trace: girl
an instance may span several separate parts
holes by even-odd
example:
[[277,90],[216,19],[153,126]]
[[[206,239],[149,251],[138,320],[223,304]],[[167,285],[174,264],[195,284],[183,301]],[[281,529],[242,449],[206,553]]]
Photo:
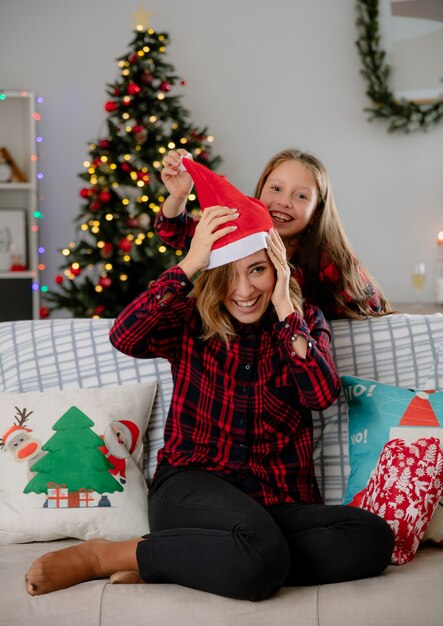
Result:
[[[312,455],[312,410],[324,409],[334,401],[340,390],[340,381],[331,356],[329,331],[320,309],[302,302],[300,290],[288,267],[284,244],[276,231],[270,230],[266,246],[240,259],[205,271],[216,243],[234,229],[231,225],[219,227],[226,214],[226,207],[212,206],[204,210],[187,255],[178,265],[168,270],[120,314],[111,331],[110,340],[117,349],[136,358],[164,357],[170,361],[174,382],[173,396],[165,428],[164,444],[158,455],[158,466],[149,493],[150,535],[123,542],[92,540],[41,557],[33,563],[26,576],[27,591],[33,596],[95,578],[111,577],[111,582],[170,582],[234,598],[261,601],[283,585],[312,585],[377,575],[387,566],[394,545],[390,527],[380,518],[364,510],[348,506],[324,506],[321,501],[314,474]],[[269,223],[267,208],[261,209]]]
[[[261,199],[268,208],[275,227],[284,242],[288,259],[294,268],[293,272],[302,289],[303,295],[308,302],[321,308],[327,319],[346,318],[360,319],[391,312],[391,308],[376,282],[363,267],[352,250],[340,220],[325,167],[315,156],[296,150],[283,150],[270,160],[259,179],[254,196]],[[155,223],[157,233],[163,241],[173,247],[187,250],[195,230],[196,221],[185,213],[186,200],[192,188],[192,179],[186,172],[178,169],[181,158],[187,151],[180,149],[168,153],[164,160],[164,168],[161,175],[169,194]],[[233,219],[228,213],[226,221]]]

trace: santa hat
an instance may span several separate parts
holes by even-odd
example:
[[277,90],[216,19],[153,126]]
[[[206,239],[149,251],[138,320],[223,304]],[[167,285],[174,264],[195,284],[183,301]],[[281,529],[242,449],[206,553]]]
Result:
[[139,440],[140,435],[140,431],[138,427],[134,422],[127,420],[119,420],[118,423],[120,428],[124,435],[124,438],[128,445],[127,448],[130,454],[133,454]]
[[[213,244],[207,270],[235,261],[242,259],[260,250],[268,248],[266,240],[269,231],[274,227],[267,207],[258,199],[247,197],[228,181],[202,165],[194,162],[190,154],[182,159],[181,168],[186,170],[192,177],[199,200],[200,206],[203,211],[208,207],[218,205],[238,209],[239,216],[235,222],[237,229],[227,234]],[[220,228],[226,227],[225,223]]]

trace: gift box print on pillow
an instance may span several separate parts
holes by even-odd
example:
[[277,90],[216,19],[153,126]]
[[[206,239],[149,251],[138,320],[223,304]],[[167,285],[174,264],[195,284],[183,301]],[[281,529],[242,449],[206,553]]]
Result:
[[0,543],[9,543],[56,539],[64,537],[121,539],[140,535],[148,532],[147,513],[147,489],[142,470],[143,438],[148,422],[156,389],[155,382],[96,389],[81,389],[49,392],[11,393],[0,394],[0,502],[2,509],[0,525]]

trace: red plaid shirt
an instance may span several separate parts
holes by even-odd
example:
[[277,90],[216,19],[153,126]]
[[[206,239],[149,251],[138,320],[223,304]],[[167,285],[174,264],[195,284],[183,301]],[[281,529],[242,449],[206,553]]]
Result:
[[[313,469],[312,419],[310,411],[324,409],[333,403],[340,390],[340,380],[330,354],[330,333],[320,310],[307,305],[304,319],[294,312],[281,322],[272,318],[269,311],[258,324],[235,323],[237,334],[228,346],[217,337],[203,341],[201,321],[194,298],[189,296],[192,284],[178,266],[168,270],[118,316],[111,330],[110,339],[114,347],[125,354],[138,358],[162,357],[170,361],[174,385],[171,403],[165,427],[164,444],[158,455],[158,463],[164,459],[173,466],[192,466],[241,478],[247,486],[246,491],[264,505],[293,501],[320,502],[320,497]],[[292,352],[291,341],[292,335],[300,335],[308,340],[308,353],[305,361]],[[173,295],[162,302],[162,297],[169,292]]]
[[[341,282],[340,271],[331,259],[327,251],[323,250],[321,254],[320,266],[315,288],[315,301],[310,302],[320,308],[327,319],[334,319],[347,318],[349,314],[333,301],[330,295],[333,291],[340,289],[344,298],[351,308],[354,300],[352,296],[339,286]],[[188,250],[198,221],[184,212],[175,218],[166,218],[160,211],[154,225],[154,229],[163,242],[176,249]],[[362,279],[365,284],[365,291],[367,295],[367,306],[369,311],[374,314],[381,313],[381,303],[372,283],[361,266],[359,270]],[[304,279],[303,268],[300,264],[295,254],[290,260],[295,269],[294,276],[304,291]]]

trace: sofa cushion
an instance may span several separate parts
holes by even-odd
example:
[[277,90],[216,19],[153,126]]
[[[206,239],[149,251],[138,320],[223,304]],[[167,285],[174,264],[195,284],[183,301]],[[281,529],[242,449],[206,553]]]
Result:
[[142,470],[143,441],[156,389],[155,382],[103,388],[0,394],[0,428],[2,452],[0,458],[0,543],[42,541],[68,537],[84,539],[98,537],[119,540],[148,533],[147,504],[147,486]]
[[406,442],[402,439],[394,439],[385,444],[377,464],[373,471],[360,503],[361,507],[378,515],[386,521],[392,529],[395,537],[395,544],[391,560],[395,564],[402,565],[412,560],[437,505],[442,490],[443,480],[443,455],[439,439],[432,437],[419,439],[413,443]]

